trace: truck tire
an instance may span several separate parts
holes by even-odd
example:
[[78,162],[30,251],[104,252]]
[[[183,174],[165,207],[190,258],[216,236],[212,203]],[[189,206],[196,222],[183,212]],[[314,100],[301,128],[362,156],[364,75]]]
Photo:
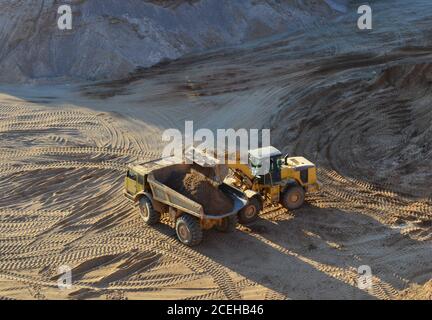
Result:
[[146,196],[142,196],[139,201],[139,209],[140,215],[145,223],[145,224],[149,225],[153,225],[159,222],[160,220],[160,213],[154,210],[151,200]]
[[202,240],[203,234],[198,219],[187,214],[180,216],[176,221],[176,230],[177,236],[180,242],[188,246],[194,246],[199,244]]
[[216,228],[218,231],[226,233],[234,232],[236,229],[237,224],[238,220],[237,215],[231,215],[231,216],[223,218],[220,225],[219,223],[216,227]]
[[248,202],[245,207],[238,212],[238,222],[243,225],[246,225],[251,223],[257,220],[261,209],[261,204],[259,200],[255,197],[248,199]]
[[305,199],[305,192],[303,188],[299,186],[290,186],[282,193],[281,200],[281,204],[287,209],[293,210],[296,209],[300,208],[303,204]]

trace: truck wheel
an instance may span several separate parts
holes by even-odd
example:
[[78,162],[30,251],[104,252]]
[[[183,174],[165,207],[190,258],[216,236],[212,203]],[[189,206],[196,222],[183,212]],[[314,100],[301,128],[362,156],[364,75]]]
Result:
[[186,214],[185,214],[177,219],[176,224],[176,231],[178,239],[184,244],[188,246],[194,246],[199,244],[202,240],[203,234],[198,219]]
[[160,220],[160,213],[159,213],[153,209],[153,206],[149,198],[145,196],[144,196],[140,198],[139,202],[139,206],[140,214],[142,218],[147,225],[153,225],[159,222]]
[[246,225],[253,222],[257,220],[261,208],[261,204],[259,200],[257,198],[253,197],[248,200],[248,202],[245,207],[238,212],[238,222],[243,225]]
[[286,208],[291,210],[300,208],[303,204],[305,199],[305,192],[303,188],[299,186],[291,186],[286,189],[282,194],[281,200],[281,204]]
[[228,233],[232,232],[236,230],[236,226],[238,221],[237,215],[231,215],[231,216],[223,218],[221,222],[221,224],[216,225],[216,229],[221,232]]

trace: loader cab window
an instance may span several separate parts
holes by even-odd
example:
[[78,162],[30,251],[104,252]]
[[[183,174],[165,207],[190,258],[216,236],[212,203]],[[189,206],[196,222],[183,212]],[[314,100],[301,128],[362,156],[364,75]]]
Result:
[[251,169],[252,173],[254,176],[258,176],[261,168],[262,166],[262,164],[260,160],[255,158],[251,156],[249,158],[249,165]]
[[270,161],[268,161],[268,158],[257,158],[250,156],[249,159],[249,165],[251,169],[252,174],[255,176],[259,176],[268,174],[271,170],[270,163]]
[[251,168],[260,168],[262,165],[261,161],[257,159],[251,158],[249,158],[249,164]]
[[270,161],[270,169],[273,173],[273,171],[277,171],[281,170],[283,164],[283,160],[282,157],[278,156],[274,157],[272,157]]
[[270,159],[270,174],[272,178],[272,182],[275,183],[281,181],[281,173],[282,161],[280,157],[281,156],[275,156]]

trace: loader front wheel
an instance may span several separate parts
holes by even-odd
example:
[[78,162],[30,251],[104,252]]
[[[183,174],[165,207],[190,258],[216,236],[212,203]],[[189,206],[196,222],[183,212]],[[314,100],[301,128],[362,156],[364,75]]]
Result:
[[238,221],[237,215],[231,215],[231,216],[223,218],[221,222],[221,223],[216,226],[216,229],[221,232],[228,233],[232,232],[236,230],[236,226]]
[[248,202],[245,207],[238,212],[238,222],[243,225],[246,225],[255,221],[258,219],[258,216],[261,209],[261,204],[259,200],[257,198],[253,197],[248,200]]
[[202,240],[203,234],[198,219],[186,214],[185,214],[177,219],[176,224],[176,231],[179,241],[188,246],[194,246],[199,244]]
[[140,215],[144,221],[146,225],[153,225],[159,222],[160,220],[160,213],[154,210],[151,200],[146,196],[142,196],[139,201],[139,209]]
[[289,186],[283,193],[281,199],[281,204],[287,209],[293,210],[296,209],[300,208],[303,204],[305,199],[305,192],[303,188],[299,186]]

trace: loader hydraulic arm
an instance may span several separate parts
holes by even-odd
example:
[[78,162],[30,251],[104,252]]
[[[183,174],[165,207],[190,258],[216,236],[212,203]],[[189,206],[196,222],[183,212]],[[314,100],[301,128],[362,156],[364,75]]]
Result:
[[255,177],[252,173],[251,170],[248,165],[236,163],[237,164],[228,164],[228,166],[234,173],[237,179],[241,181],[245,184],[247,188],[252,188]]

